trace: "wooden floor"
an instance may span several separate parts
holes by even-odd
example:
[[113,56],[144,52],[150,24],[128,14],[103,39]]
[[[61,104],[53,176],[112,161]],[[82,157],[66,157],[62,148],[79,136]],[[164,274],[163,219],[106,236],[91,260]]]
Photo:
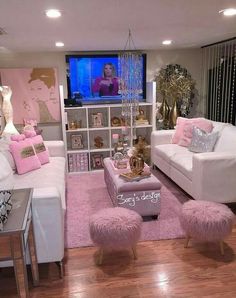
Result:
[[[94,262],[97,255],[97,249],[93,247],[73,249],[67,250],[65,256],[65,275],[63,280],[59,279],[57,267],[55,264],[45,265],[39,265],[40,281],[40,286],[36,288],[32,288],[32,281],[29,270],[29,279],[30,297],[71,297],[88,298],[143,297],[236,297],[236,262],[235,258],[236,246],[236,227],[232,234],[225,242],[225,255],[221,256],[219,247],[217,243],[202,244],[191,241],[189,248],[184,248],[184,239],[142,242],[138,244],[137,250],[139,258],[136,261],[132,259],[132,253],[127,251],[108,253],[104,254],[104,264],[101,266],[96,266]],[[12,268],[3,268],[0,273],[0,297],[17,297],[16,292],[16,286],[14,278],[14,273]]]

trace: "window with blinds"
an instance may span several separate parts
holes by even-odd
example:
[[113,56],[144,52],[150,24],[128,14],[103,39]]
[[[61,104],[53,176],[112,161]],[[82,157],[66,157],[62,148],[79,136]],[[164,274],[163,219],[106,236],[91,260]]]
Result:
[[203,47],[203,98],[206,104],[206,117],[214,121],[227,122],[236,125],[236,37],[234,39]]

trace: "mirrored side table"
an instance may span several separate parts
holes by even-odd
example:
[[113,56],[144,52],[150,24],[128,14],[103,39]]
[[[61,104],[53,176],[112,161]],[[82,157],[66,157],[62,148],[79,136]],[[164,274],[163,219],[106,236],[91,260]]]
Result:
[[33,227],[32,222],[32,213],[31,209],[32,195],[33,189],[20,189],[18,190],[13,190],[12,199],[13,207],[8,217],[8,220],[3,229],[0,233],[0,261],[7,261],[12,260],[13,262],[17,287],[18,295],[20,297],[29,297],[28,284],[27,272],[26,267],[26,256],[27,248],[29,248],[29,254],[31,262],[31,267],[33,280],[33,284],[37,286],[39,282],[38,266],[37,259],[34,237]]

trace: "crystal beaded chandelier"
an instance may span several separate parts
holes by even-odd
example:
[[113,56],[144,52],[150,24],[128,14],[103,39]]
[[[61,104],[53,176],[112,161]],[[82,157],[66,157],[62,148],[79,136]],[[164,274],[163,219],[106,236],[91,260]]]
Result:
[[130,133],[131,147],[132,145],[132,140],[137,138],[136,133],[136,118],[139,114],[139,103],[140,95],[142,92],[142,53],[136,50],[130,30],[129,31],[128,38],[123,51],[119,55],[119,64],[120,88],[120,92],[122,99],[122,115],[125,119],[125,123],[130,126]]

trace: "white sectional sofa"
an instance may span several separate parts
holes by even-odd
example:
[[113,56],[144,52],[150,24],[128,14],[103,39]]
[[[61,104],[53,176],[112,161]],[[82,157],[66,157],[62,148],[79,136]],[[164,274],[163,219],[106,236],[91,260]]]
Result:
[[195,199],[198,200],[204,200],[225,203],[236,202],[236,127],[230,124],[213,121],[213,131],[219,131],[219,136],[213,152],[199,153],[190,152],[187,147],[183,147],[176,144],[172,144],[171,141],[175,130],[162,130],[152,132],[151,139],[151,155],[152,163],[155,165],[168,176],[185,191]]
[[[7,189],[13,184],[13,189],[29,188],[33,188],[33,197],[32,201],[33,221],[38,261],[40,263],[57,262],[61,263],[64,256],[64,218],[66,209],[65,192],[65,154],[64,143],[61,141],[46,141],[45,144],[49,150],[50,158],[50,162],[44,165],[39,169],[21,175],[11,172],[11,168],[6,159],[3,151],[0,147],[0,158],[1,162],[0,171],[0,189]],[[12,264],[9,262],[0,262],[0,268]],[[6,175],[3,174],[5,170]]]

